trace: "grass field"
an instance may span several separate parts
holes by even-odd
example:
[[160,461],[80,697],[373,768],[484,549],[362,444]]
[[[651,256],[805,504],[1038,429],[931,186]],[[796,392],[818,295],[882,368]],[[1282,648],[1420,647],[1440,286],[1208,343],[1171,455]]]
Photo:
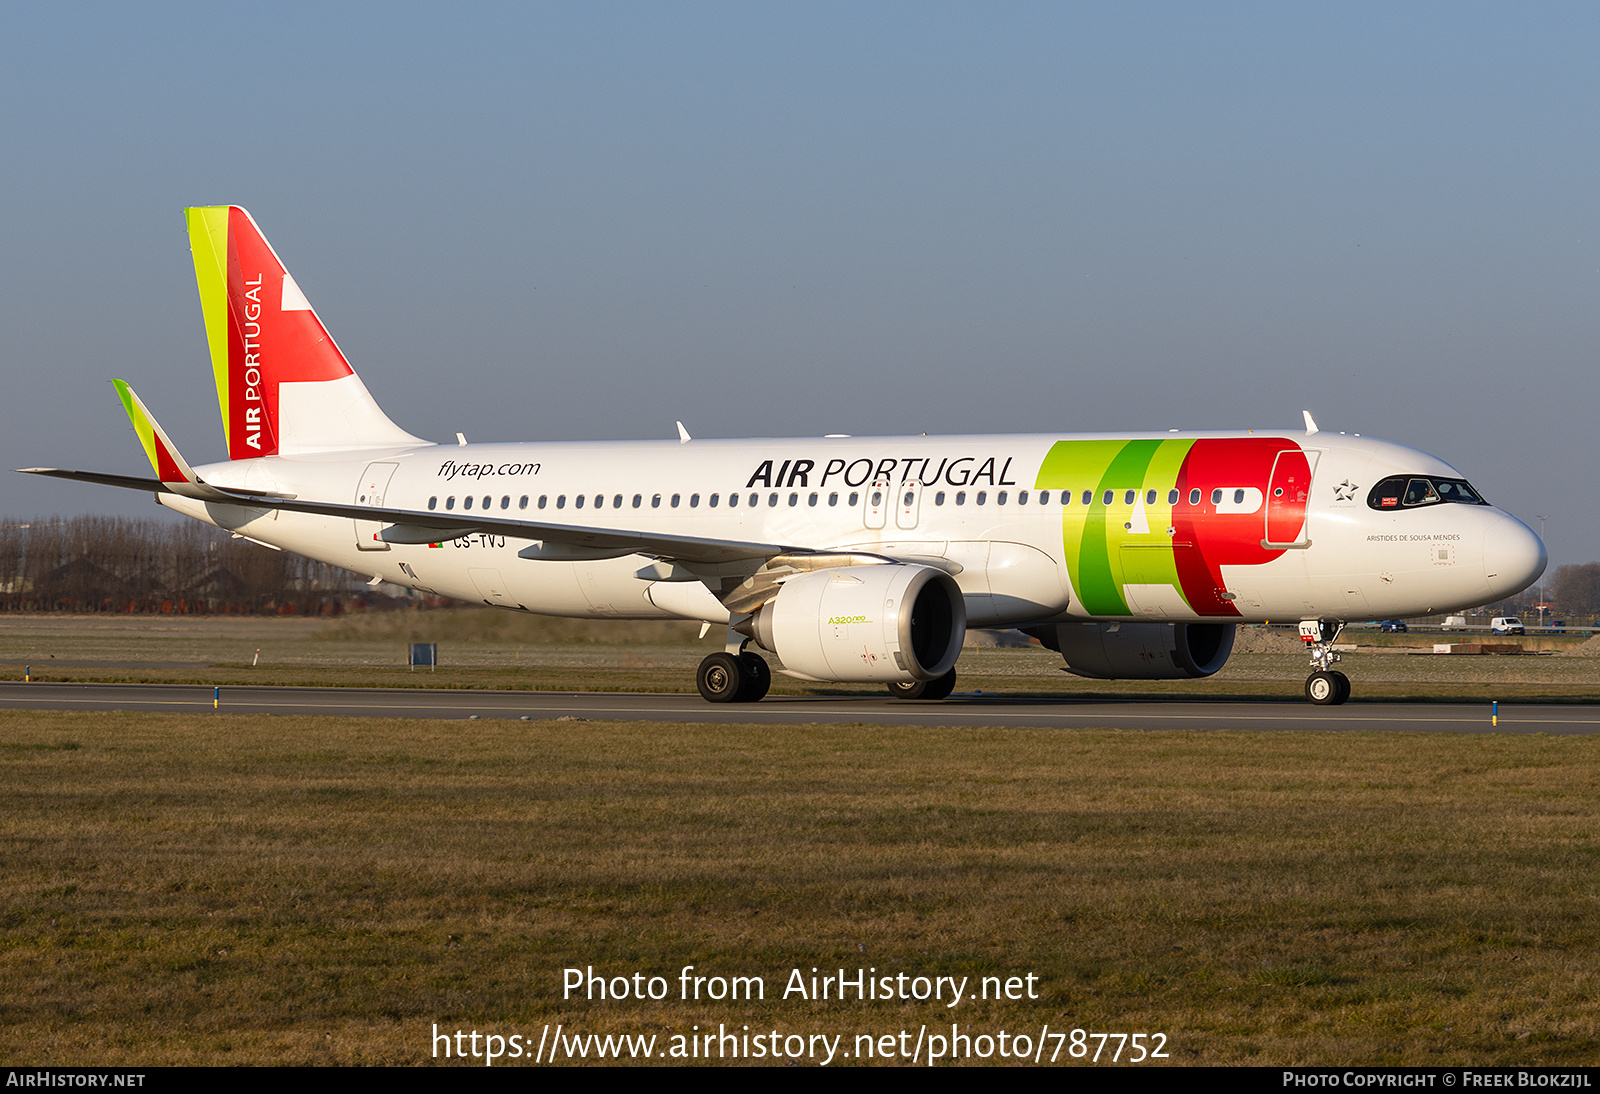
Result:
[[[605,691],[693,692],[695,668],[702,657],[720,646],[716,634],[697,640],[698,624],[548,619],[485,609],[419,613],[389,612],[333,620],[167,616],[0,616],[0,679],[20,680],[28,669],[36,680],[79,681],[466,688]],[[1431,648],[1431,637],[1364,633],[1354,637],[1364,645],[1340,664],[1353,681],[1355,698],[1543,702],[1600,702],[1600,657],[1442,657],[1417,651]],[[958,690],[1046,696],[1179,695],[1224,699],[1300,697],[1308,667],[1303,653],[1237,653],[1216,677],[1193,681],[1091,681],[1065,674],[1059,656],[1036,647],[1028,649],[968,648],[958,663]],[[773,690],[780,694],[882,694],[882,687],[813,685],[777,674]],[[438,641],[442,665],[438,672],[408,671],[403,662],[407,641]],[[1527,640],[1571,649],[1585,638],[1552,636]],[[1419,643],[1408,651],[1396,642]]]
[[[548,1022],[574,1032],[686,1033],[718,1024],[852,1037],[963,1022],[971,1033],[1051,1029],[1166,1033],[1172,1063],[1443,1064],[1593,1063],[1600,1040],[1597,905],[1600,900],[1600,740],[1593,738],[1074,731],[417,721],[0,712],[0,1052],[15,1064],[411,1063],[431,1060],[431,1026],[533,1037]],[[777,998],[792,967],[939,975],[1037,975],[1039,1001],[817,1003]],[[564,967],[676,977],[690,963],[703,974],[765,976],[765,1002],[587,1002],[560,998]]]

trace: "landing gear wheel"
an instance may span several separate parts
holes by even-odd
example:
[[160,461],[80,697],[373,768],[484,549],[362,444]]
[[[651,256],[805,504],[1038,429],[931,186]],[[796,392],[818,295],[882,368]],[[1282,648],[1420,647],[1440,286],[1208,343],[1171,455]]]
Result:
[[946,698],[952,693],[958,676],[953,668],[945,674],[935,680],[927,682],[922,698],[930,700],[941,700]]
[[743,669],[743,682],[740,687],[735,702],[758,702],[769,692],[771,681],[771,671],[764,659],[755,653],[745,652],[740,655],[739,660]]
[[899,699],[913,700],[917,699],[930,700],[941,700],[949,696],[953,690],[956,679],[956,674],[953,668],[941,677],[928,681],[915,681],[907,683],[891,683],[886,686],[892,697]]
[[1305,684],[1305,694],[1307,699],[1315,705],[1338,705],[1344,703],[1350,696],[1350,685],[1347,677],[1342,673],[1335,671],[1316,671],[1308,677]]
[[730,703],[738,701],[745,684],[746,674],[741,665],[740,659],[726,652],[709,654],[700,664],[697,673],[697,687],[704,700],[713,703]]

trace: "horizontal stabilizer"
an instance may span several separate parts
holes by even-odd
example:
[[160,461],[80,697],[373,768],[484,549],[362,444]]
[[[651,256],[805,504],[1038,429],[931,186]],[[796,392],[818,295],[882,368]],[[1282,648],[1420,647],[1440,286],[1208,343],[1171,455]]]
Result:
[[130,386],[124,380],[114,379],[113,384],[156,475],[168,492],[204,500],[224,500],[226,495],[206,485],[178,450],[176,446]]

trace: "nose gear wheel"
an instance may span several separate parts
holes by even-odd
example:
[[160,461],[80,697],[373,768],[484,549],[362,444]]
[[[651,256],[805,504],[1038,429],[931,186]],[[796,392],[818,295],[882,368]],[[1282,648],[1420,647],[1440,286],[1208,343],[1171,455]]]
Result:
[[1303,620],[1299,626],[1300,634],[1308,649],[1313,670],[1305,682],[1305,696],[1311,703],[1319,705],[1341,705],[1349,699],[1351,692],[1350,680],[1343,673],[1331,667],[1342,659],[1332,646],[1345,627],[1344,621],[1327,619]]

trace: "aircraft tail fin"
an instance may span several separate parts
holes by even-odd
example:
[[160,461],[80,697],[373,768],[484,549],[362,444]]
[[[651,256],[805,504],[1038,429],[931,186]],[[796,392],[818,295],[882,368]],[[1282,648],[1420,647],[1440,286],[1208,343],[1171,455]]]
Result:
[[409,447],[428,443],[400,429],[383,413],[329,335],[306,298],[248,214],[236,205],[188,208],[185,213],[229,456],[236,460],[269,455],[368,448]]

